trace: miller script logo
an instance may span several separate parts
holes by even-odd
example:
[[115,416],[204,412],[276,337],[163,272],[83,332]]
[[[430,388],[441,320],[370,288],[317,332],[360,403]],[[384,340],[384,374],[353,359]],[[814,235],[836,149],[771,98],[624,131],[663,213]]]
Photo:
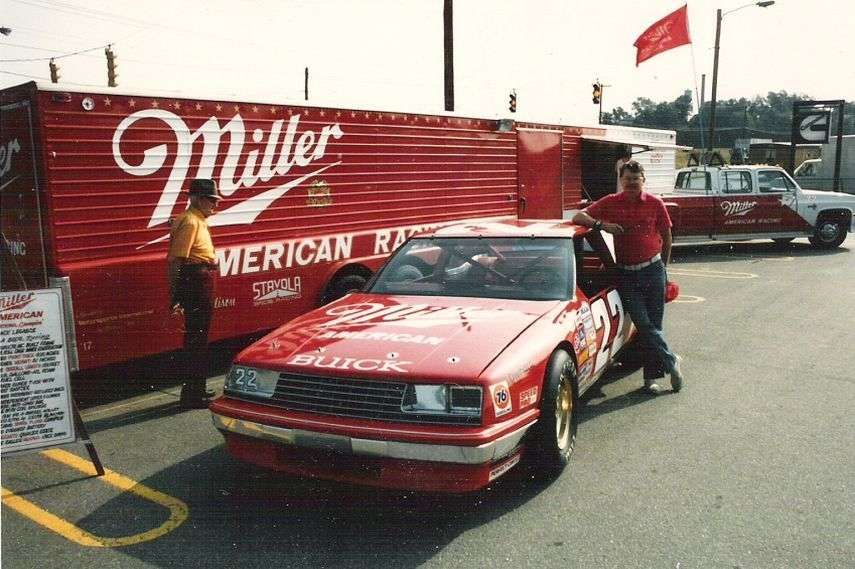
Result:
[[726,218],[727,217],[744,216],[754,209],[757,205],[757,201],[744,202],[746,201],[737,201],[733,202],[727,201],[723,201],[720,205]]
[[[112,141],[112,154],[117,165],[128,174],[141,177],[157,175],[163,177],[167,168],[166,182],[148,223],[148,227],[167,226],[181,191],[189,178],[212,178],[217,180],[220,191],[224,197],[233,196],[240,188],[252,188],[258,181],[267,182],[275,177],[284,177],[293,167],[304,168],[324,157],[330,139],[340,139],[344,134],[338,123],[324,126],[319,133],[307,129],[297,136],[300,114],[292,115],[286,125],[285,120],[273,121],[268,132],[257,128],[248,133],[241,115],[236,113],[224,126],[213,116],[192,132],[180,116],[162,109],[145,109],[129,115],[116,128]],[[302,173],[296,178],[254,195],[246,195],[243,200],[211,216],[208,220],[208,226],[249,225],[279,198],[307,180],[340,163],[339,161]],[[142,160],[131,165],[122,153],[122,138],[137,122],[146,119],[145,129],[157,128],[150,121],[160,121],[175,137],[174,146],[166,143],[154,145],[142,151]],[[199,139],[203,142],[202,153],[193,154],[193,143]],[[245,144],[254,146],[240,166],[239,162],[245,152]],[[224,136],[229,139],[225,152],[220,151]],[[167,238],[168,234],[146,244],[156,243]],[[169,156],[175,157],[171,165],[166,165]],[[245,140],[250,134],[251,142]]]

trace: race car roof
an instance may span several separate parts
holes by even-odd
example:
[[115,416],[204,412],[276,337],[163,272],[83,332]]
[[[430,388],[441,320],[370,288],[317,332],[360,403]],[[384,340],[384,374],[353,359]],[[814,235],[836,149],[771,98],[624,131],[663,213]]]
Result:
[[514,220],[460,223],[447,226],[418,235],[418,237],[553,237],[571,238],[588,232],[589,228],[577,225],[565,220],[536,220],[514,219]]

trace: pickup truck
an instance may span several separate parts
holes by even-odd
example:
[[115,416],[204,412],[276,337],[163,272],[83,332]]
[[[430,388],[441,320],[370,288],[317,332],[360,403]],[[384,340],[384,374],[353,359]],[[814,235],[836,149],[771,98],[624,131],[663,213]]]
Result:
[[846,238],[847,231],[855,231],[853,216],[855,209],[855,196],[843,193],[807,190],[800,187],[783,168],[765,165],[742,166],[697,166],[678,170],[674,191],[661,195],[667,206],[673,222],[672,232],[675,243],[714,241],[739,241],[763,238],[770,238],[779,243],[785,243],[799,237],[807,237],[815,247],[827,249],[839,247]]

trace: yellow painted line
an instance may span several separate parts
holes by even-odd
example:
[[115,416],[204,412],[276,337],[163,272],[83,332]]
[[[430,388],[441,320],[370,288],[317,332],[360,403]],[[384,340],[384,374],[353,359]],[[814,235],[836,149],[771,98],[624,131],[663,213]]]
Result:
[[684,269],[668,268],[668,275],[692,276],[697,277],[717,278],[726,279],[749,279],[758,278],[757,274],[749,273],[693,269]]
[[685,295],[681,295],[676,299],[670,302],[673,303],[698,303],[703,302],[707,299],[699,296]]
[[[170,512],[169,518],[158,527],[146,532],[122,537],[102,537],[96,536],[47,511],[2,487],[2,503],[8,506],[35,522],[77,544],[88,547],[119,547],[141,543],[158,538],[172,531],[182,524],[188,516],[188,507],[183,501],[160,492],[105,468],[105,473],[100,479],[121,490],[129,492],[167,508]],[[61,449],[52,449],[39,453],[47,457],[91,476],[97,475],[91,462]]]

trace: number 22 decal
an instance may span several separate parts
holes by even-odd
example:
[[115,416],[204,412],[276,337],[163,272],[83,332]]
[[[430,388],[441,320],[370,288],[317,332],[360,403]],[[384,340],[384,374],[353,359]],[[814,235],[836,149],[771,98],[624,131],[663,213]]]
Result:
[[[590,305],[596,331],[604,327],[603,340],[596,357],[593,374],[598,374],[610,359],[611,355],[618,352],[623,345],[627,334],[625,327],[625,314],[618,291],[613,289],[606,296],[595,299]],[[612,335],[614,319],[618,319]]]

